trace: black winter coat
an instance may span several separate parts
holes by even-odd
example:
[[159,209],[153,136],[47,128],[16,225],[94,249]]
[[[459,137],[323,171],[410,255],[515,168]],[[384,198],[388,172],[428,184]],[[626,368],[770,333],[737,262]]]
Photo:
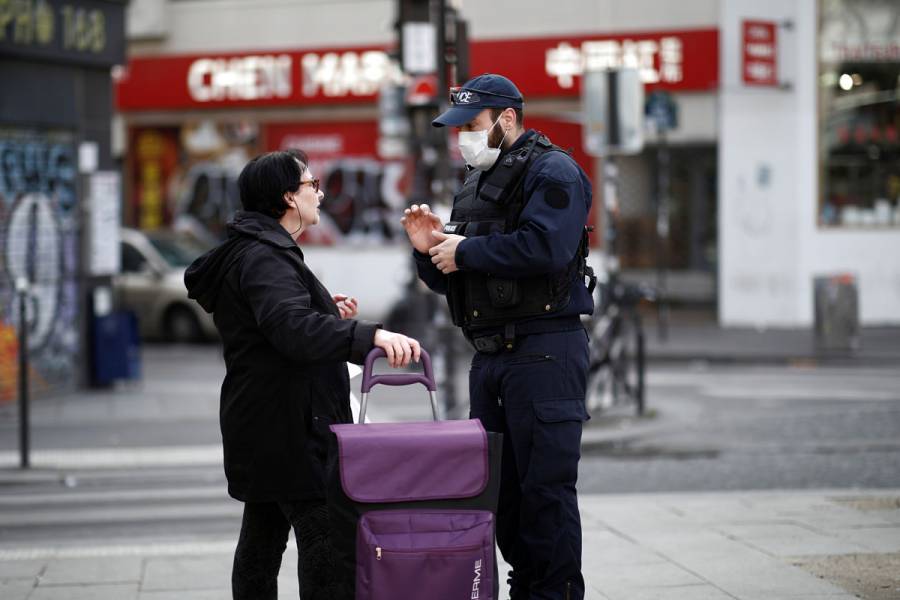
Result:
[[377,324],[341,319],[331,296],[306,265],[302,251],[277,220],[257,212],[238,212],[228,227],[228,238],[223,244],[197,259],[184,274],[189,295],[211,314],[223,340],[226,375],[221,389],[220,421],[224,450],[224,463],[230,496],[245,502],[282,501],[324,498],[324,464],[329,424],[352,422],[349,400],[349,381],[345,361],[360,363],[372,348]]

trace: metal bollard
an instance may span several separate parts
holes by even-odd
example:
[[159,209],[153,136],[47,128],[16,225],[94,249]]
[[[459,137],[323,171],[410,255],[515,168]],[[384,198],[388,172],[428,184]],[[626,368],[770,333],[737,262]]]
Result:
[[29,411],[28,349],[27,301],[29,292],[29,284],[27,278],[21,277],[16,280],[16,288],[19,299],[19,381],[20,463],[21,470],[30,468]]

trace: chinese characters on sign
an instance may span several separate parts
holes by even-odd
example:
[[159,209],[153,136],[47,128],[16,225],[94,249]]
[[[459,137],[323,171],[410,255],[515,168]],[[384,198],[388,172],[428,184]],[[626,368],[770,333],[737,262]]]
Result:
[[743,49],[742,78],[745,85],[778,87],[776,23],[772,22],[756,21],[742,21],[742,43]]
[[547,74],[556,78],[561,88],[571,88],[574,84],[574,77],[582,75],[586,71],[598,71],[622,68],[635,68],[639,70],[641,81],[646,84],[669,83],[677,83],[683,80],[683,46],[680,37],[671,36],[658,39],[630,40],[608,40],[584,41],[579,49],[564,41],[547,51],[545,67]]

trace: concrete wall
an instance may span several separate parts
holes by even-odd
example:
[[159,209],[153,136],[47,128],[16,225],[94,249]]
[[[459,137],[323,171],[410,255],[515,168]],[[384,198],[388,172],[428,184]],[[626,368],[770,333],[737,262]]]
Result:
[[[864,324],[900,323],[900,236],[896,230],[821,229],[817,224],[818,185],[817,176],[817,75],[815,3],[804,0],[732,0],[723,3],[720,29],[722,84],[720,96],[719,193],[720,276],[719,281],[720,322],[724,325],[808,327],[814,320],[813,277],[842,271],[857,274],[860,290],[860,317]],[[791,33],[779,32],[792,89],[750,89],[741,83],[741,23],[742,19],[793,20],[796,29]]]
[[[229,51],[237,47],[254,49],[319,47],[390,43],[395,35],[392,29],[398,0],[195,0],[131,0],[128,27],[133,50],[139,53]],[[536,0],[492,0],[488,2],[462,0],[455,3],[470,23],[470,37],[482,39],[707,27],[718,26],[719,0],[681,0],[674,6],[670,0],[574,0],[556,4],[550,11],[547,4]]]
[[741,23],[742,19],[791,20],[797,21],[797,31],[793,36],[780,40],[791,51],[804,54],[811,75],[812,43],[814,19],[798,14],[798,4],[813,4],[804,0],[735,0],[723,3],[720,28],[721,84],[720,100],[719,191],[720,321],[726,325],[797,325],[804,321],[803,303],[800,298],[802,270],[801,203],[812,202],[814,191],[814,103],[802,92],[811,84],[799,78],[792,90],[747,88],[741,81]]
[[232,51],[237,48],[254,49],[268,49],[348,46],[389,43],[394,38],[395,0],[228,0],[134,0],[129,9],[129,33],[132,37],[132,53],[139,54]]
[[545,2],[513,0],[494,0],[488,1],[462,0],[462,13],[471,22],[470,34],[476,38],[496,38],[564,35],[597,32],[601,33],[711,27],[718,26],[719,0],[627,0],[572,0],[549,5]]

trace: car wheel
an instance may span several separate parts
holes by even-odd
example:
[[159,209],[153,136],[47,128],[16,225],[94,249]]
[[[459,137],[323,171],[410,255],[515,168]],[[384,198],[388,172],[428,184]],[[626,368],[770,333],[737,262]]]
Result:
[[165,321],[165,333],[168,340],[177,343],[187,343],[199,341],[201,337],[201,328],[198,320],[191,310],[183,306],[173,306],[167,311]]

